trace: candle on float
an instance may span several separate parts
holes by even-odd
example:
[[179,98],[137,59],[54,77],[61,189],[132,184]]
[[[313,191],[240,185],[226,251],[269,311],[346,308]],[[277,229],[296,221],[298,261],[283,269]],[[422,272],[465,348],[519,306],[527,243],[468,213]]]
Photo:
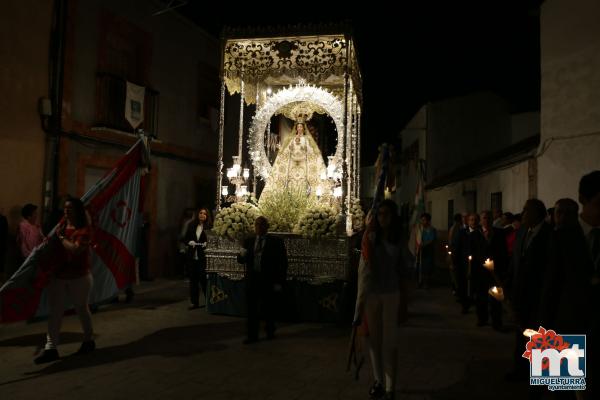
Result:
[[493,271],[494,269],[494,263],[492,259],[487,258],[483,264],[486,269],[490,271]]

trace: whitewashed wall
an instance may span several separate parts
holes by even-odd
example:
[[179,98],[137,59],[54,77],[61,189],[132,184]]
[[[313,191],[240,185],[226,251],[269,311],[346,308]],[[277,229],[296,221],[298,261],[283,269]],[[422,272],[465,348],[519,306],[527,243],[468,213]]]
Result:
[[541,136],[542,148],[547,147],[538,160],[538,197],[547,202],[552,202],[561,197],[577,198],[578,181],[582,175],[596,169],[600,169],[600,26],[598,22],[600,15],[600,2],[596,0],[547,0],[542,4],[540,16],[541,34]]

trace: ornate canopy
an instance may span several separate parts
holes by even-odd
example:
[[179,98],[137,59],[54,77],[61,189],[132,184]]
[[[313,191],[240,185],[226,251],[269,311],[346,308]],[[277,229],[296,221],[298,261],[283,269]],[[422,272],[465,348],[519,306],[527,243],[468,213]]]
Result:
[[341,98],[344,94],[345,75],[347,71],[360,100],[361,77],[353,41],[346,28],[329,25],[319,29],[329,33],[314,35],[316,27],[306,27],[314,32],[310,35],[302,35],[300,27],[287,27],[288,36],[283,35],[266,37],[261,35],[270,35],[271,31],[257,31],[253,37],[251,31],[227,30],[223,34],[228,36],[224,41],[222,71],[224,81],[230,94],[241,92],[242,80],[244,84],[244,97],[247,104],[252,104],[257,101],[262,102],[256,93],[266,86],[274,88],[296,84],[302,78],[306,83],[320,86],[329,90]]

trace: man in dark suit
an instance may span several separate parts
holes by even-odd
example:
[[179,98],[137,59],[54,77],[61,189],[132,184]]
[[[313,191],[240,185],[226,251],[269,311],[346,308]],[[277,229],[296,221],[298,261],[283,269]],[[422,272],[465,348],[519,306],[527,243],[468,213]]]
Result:
[[600,314],[600,306],[600,170],[595,170],[583,176],[579,183],[579,201],[581,205],[581,213],[579,217],[579,222],[584,234],[589,255],[592,265],[592,275],[590,283],[590,298],[588,309],[591,319],[590,334],[587,338],[589,345],[586,356],[589,361],[587,365],[587,391],[591,398],[597,398],[600,391]]
[[255,230],[256,236],[245,241],[242,252],[238,257],[238,262],[246,265],[245,275],[247,298],[247,338],[243,343],[248,344],[256,342],[258,338],[260,317],[265,318],[267,339],[273,339],[275,333],[274,314],[277,297],[282,291],[286,278],[288,262],[284,242],[279,238],[268,234],[268,222],[266,218],[261,216],[255,220]]
[[578,204],[572,199],[565,198],[557,201],[553,210],[555,215],[555,227],[550,239],[548,267],[545,276],[541,302],[541,318],[542,326],[552,329],[559,333],[587,333],[589,318],[589,308],[591,281],[593,270],[591,257],[588,251],[583,231],[578,220]]
[[524,329],[528,328],[535,329],[540,325],[539,310],[543,280],[548,261],[550,235],[552,230],[549,224],[545,221],[546,215],[546,209],[544,203],[537,199],[531,199],[526,202],[522,215],[522,222],[525,229],[522,235],[517,238],[513,254],[514,260],[513,304],[517,323]]
[[477,269],[480,264],[482,265],[484,260],[484,254],[485,240],[481,232],[479,224],[479,216],[475,213],[470,213],[467,218],[468,225],[466,229],[461,229],[458,234],[454,236],[452,247],[453,249],[452,256],[457,275],[457,292],[462,308],[462,313],[466,314],[470,308],[476,289],[476,284],[480,275]]
[[525,359],[520,356],[524,353],[527,340],[522,334],[524,329],[537,329],[540,325],[540,302],[549,255],[549,243],[552,230],[549,224],[545,222],[546,214],[546,208],[543,202],[537,199],[531,199],[526,201],[522,214],[522,221],[523,227],[517,235],[513,255],[510,288],[511,299],[516,323],[514,358],[515,370],[506,377],[511,380],[527,378],[529,368]]

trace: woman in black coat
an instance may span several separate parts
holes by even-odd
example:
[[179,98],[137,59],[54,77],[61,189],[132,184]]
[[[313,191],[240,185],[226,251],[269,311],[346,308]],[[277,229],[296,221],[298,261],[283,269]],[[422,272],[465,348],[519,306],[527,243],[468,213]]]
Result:
[[183,240],[187,250],[186,254],[188,271],[190,282],[190,300],[191,302],[190,309],[196,309],[200,307],[199,298],[199,284],[202,289],[204,295],[206,298],[207,283],[205,250],[207,243],[207,236],[206,232],[211,226],[210,214],[207,208],[200,208],[196,214],[194,220],[189,224]]

